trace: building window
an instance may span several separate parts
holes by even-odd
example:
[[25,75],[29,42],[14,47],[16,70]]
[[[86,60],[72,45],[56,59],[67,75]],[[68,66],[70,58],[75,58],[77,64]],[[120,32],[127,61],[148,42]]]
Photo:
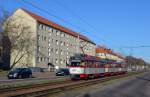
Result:
[[48,55],[51,56],[51,53],[49,51]]
[[55,59],[55,62],[58,63],[58,59]]
[[43,30],[46,30],[46,26],[44,24],[43,26]]
[[40,40],[40,35],[37,36],[38,40]]
[[49,29],[48,25],[47,27],[46,25],[46,31],[50,30]]
[[39,29],[42,29],[42,24],[39,24]]
[[53,31],[54,35],[56,31],[54,28]]
[[43,25],[42,24],[42,29],[45,30],[45,26]]
[[58,49],[56,49],[56,54],[58,54]]
[[65,38],[65,33],[63,35]]
[[66,60],[64,60],[64,63],[66,63]]
[[41,63],[43,60],[42,56],[40,59]]
[[48,58],[48,61],[51,62],[51,60],[52,59]]
[[49,35],[50,36],[53,34],[50,32]]
[[44,57],[44,61],[46,61],[46,59],[48,58]]
[[46,41],[46,35],[44,38],[44,41]]
[[63,51],[61,49],[61,55],[63,55]]
[[68,47],[69,45],[67,42],[66,46]]
[[61,41],[60,43],[62,47],[63,43],[63,42]]
[[48,63],[49,62],[49,58],[47,58]]
[[63,44],[65,47],[65,42]]
[[56,34],[58,37],[60,33],[57,31],[56,30]]
[[48,41],[50,42],[51,40],[50,36]]
[[51,44],[49,42],[48,46],[50,47]]
[[37,46],[37,50],[39,53],[40,49],[40,46]]
[[46,32],[46,26],[44,24],[44,29]]
[[70,35],[66,34],[66,38],[69,38],[69,36]]
[[52,28],[49,27],[49,30],[47,31],[52,32]]
[[53,27],[51,31],[53,34],[54,30]]
[[49,47],[48,51],[50,52],[51,50]]
[[37,57],[37,61],[40,62],[40,57]]
[[53,52],[53,48],[52,47],[51,52]]
[[61,33],[61,37],[64,37],[64,33]]
[[41,38],[43,42],[43,34],[41,37]]
[[61,59],[60,58],[60,63],[63,64],[63,60]]
[[56,42],[57,46],[59,44],[57,39]]

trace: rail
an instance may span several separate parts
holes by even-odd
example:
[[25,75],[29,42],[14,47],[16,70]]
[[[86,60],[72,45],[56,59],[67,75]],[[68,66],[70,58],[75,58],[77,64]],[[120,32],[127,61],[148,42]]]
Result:
[[9,89],[0,90],[1,97],[8,97],[8,96],[10,97],[15,96],[28,97],[32,96],[33,97],[37,97],[50,94],[53,93],[61,92],[62,91],[71,89],[75,88],[84,87],[82,86],[87,86],[95,84],[100,83],[111,80],[116,79],[122,78],[124,77],[131,76],[142,72],[133,72],[135,73],[130,73],[122,75],[113,76],[96,79],[88,80],[82,80],[74,81],[68,80],[64,82],[54,83],[48,83],[44,84],[36,85],[25,87],[20,87]]

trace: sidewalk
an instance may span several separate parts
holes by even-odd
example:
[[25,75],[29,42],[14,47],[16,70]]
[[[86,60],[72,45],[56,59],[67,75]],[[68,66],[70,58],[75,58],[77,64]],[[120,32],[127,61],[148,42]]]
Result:
[[40,78],[46,78],[51,77],[55,77],[55,72],[33,72],[33,77]]

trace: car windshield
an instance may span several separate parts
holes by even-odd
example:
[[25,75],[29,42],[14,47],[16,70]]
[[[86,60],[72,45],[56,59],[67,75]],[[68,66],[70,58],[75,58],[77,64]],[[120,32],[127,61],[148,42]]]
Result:
[[23,69],[19,68],[16,68],[14,69],[13,69],[9,72],[18,72]]

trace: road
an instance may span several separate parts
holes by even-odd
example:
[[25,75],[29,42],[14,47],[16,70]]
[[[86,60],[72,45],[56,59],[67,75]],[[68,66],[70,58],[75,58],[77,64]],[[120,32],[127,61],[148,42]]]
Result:
[[119,79],[104,83],[102,83],[95,85],[80,89],[73,90],[57,94],[58,95],[52,95],[50,96],[49,94],[49,97],[150,97],[150,72],[147,72],[142,75],[128,78]]
[[8,79],[5,75],[4,77],[0,77],[0,87],[6,85],[19,84],[26,83],[35,82],[36,83],[42,81],[47,81],[51,80],[49,81],[56,80],[60,80],[67,79],[70,77],[68,76],[55,76],[55,73],[38,73],[35,75],[34,73],[34,78],[30,78],[20,79]]
[[65,76],[57,76],[59,77],[55,76],[57,77],[52,77],[38,78],[32,78],[18,79],[10,79],[6,78],[0,79],[0,84],[9,83],[11,82],[12,85],[12,83],[25,82],[34,81],[39,80],[37,81],[42,80],[40,81],[45,80],[53,80],[62,79],[69,78],[67,76],[63,77]]

